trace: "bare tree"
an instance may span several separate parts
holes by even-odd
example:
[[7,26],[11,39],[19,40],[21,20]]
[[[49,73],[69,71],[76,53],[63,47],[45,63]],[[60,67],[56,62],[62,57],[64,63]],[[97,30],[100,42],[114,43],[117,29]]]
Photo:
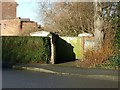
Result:
[[110,42],[114,39],[115,33],[115,28],[113,28],[117,26],[114,24],[116,22],[113,22],[113,15],[117,14],[116,13],[116,9],[117,10],[116,6],[114,4],[116,3],[110,2],[98,2],[98,0],[95,0],[94,5],[94,10],[95,8],[94,13],[95,13],[94,18],[94,30],[95,42],[95,46],[96,50],[97,50],[101,48],[103,44],[106,44],[106,40]]
[[43,13],[45,17],[44,16],[45,27],[49,28],[50,30],[54,32],[58,32],[60,35],[64,35],[77,36],[79,33],[84,32],[88,32],[93,33],[93,29],[94,23],[93,24],[94,18],[93,20],[94,12],[93,3],[83,2],[85,3],[81,2],[82,3],[78,2],[67,2],[69,3],[63,2],[55,2],[57,3],[53,3],[49,8],[44,5],[42,9],[43,9]]
[[[104,41],[108,36],[109,35],[110,37],[110,33],[112,33],[111,35],[115,36],[114,35],[114,33],[115,29],[113,28],[112,15],[115,13],[115,10],[112,10],[114,5],[113,4],[112,2],[99,2],[96,0],[93,2],[56,2],[49,5],[45,3],[40,6],[42,6],[43,16],[44,25],[45,29],[48,29],[53,32],[57,32],[58,34],[63,35],[77,36],[79,33],[84,32],[88,32],[94,34],[95,40],[95,44],[96,50],[100,48],[101,48],[102,44],[103,46]],[[112,13],[113,11],[114,13]]]

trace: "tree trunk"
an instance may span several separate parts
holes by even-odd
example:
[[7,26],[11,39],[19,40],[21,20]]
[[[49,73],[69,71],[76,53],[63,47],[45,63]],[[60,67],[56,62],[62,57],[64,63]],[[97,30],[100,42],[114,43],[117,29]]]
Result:
[[99,13],[102,13],[101,7],[98,5],[98,1],[96,0],[95,0],[94,5],[94,10],[95,8],[94,13],[94,30],[95,44],[95,50],[97,50],[101,48],[103,41],[103,34],[104,34],[102,30],[103,28],[103,19],[101,14]]

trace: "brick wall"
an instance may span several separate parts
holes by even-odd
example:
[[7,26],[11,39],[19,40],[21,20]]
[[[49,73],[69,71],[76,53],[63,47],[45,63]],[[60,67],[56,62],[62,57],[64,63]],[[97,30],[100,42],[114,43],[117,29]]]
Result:
[[0,27],[1,35],[4,36],[12,36],[29,35],[31,31],[32,32],[33,30],[33,32],[37,30],[38,28],[37,23],[36,23],[32,21],[27,20],[27,22],[25,18],[25,20],[19,19],[21,18],[16,18],[16,11],[17,3],[13,0],[13,2],[3,2],[1,3],[0,1],[0,19],[2,19],[0,22]]
[[30,21],[23,21],[21,22],[22,26],[22,28],[21,26],[22,30],[21,35],[25,35],[26,36],[30,35],[31,32],[34,32],[38,30],[38,26],[36,22]]
[[1,35],[4,36],[15,36],[19,35],[21,27],[20,28],[21,24],[21,23],[19,19],[11,19],[9,20],[1,20],[0,25],[1,23]]
[[29,34],[32,32],[34,32],[38,30],[38,26],[36,22],[30,21],[21,21],[21,19],[19,18],[15,18],[17,19],[2,20],[0,22],[1,26],[0,24],[1,30],[1,36],[22,36],[20,35],[25,36],[31,35]]
[[28,22],[22,22],[22,31],[28,30],[31,29],[36,29],[37,25],[37,23],[30,21],[26,21]]
[[7,19],[11,19],[16,18],[16,11],[17,3],[15,2],[2,2],[0,5],[0,11],[2,14],[2,18],[3,20]]

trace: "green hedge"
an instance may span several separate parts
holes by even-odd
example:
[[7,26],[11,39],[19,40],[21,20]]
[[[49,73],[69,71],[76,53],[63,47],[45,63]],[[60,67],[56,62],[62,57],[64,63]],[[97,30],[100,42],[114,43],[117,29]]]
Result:
[[3,37],[2,38],[2,60],[6,62],[19,63],[48,63],[50,59],[50,38],[48,37],[38,37],[24,36],[20,37],[22,36],[18,37],[20,36],[5,36]]

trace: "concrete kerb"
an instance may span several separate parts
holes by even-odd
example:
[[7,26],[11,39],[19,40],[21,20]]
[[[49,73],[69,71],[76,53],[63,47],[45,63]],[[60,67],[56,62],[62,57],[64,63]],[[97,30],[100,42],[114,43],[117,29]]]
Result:
[[47,69],[39,68],[31,67],[27,67],[14,65],[13,66],[12,68],[14,69],[21,70],[27,70],[40,72],[51,73],[58,74],[58,72],[52,71]]
[[15,65],[11,68],[19,70],[27,70],[40,72],[47,73],[55,74],[68,76],[66,75],[75,76],[76,76],[88,78],[98,79],[107,80],[118,81],[119,77],[118,76],[106,75],[92,75],[78,74],[70,73],[58,72],[46,69],[42,68],[31,67],[19,66]]

